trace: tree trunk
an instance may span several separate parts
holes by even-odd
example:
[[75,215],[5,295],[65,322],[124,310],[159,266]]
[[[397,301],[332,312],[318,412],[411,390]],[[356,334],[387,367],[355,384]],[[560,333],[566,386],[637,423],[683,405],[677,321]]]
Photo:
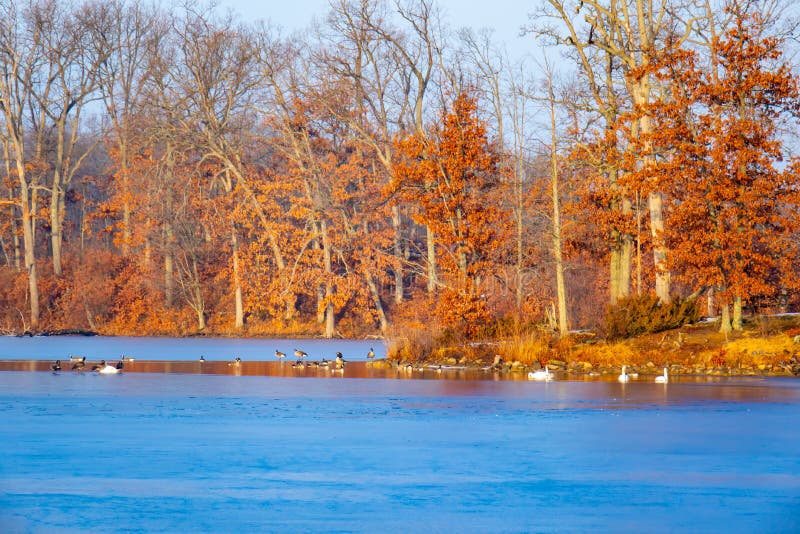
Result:
[[235,306],[235,328],[241,331],[244,327],[244,323],[243,300],[240,273],[238,240],[235,227],[232,227],[231,232],[232,259],[233,269],[233,275]]
[[381,332],[386,332],[388,327],[388,323],[377,286],[371,274],[367,272],[364,276],[374,303],[378,317],[380,329]]
[[664,239],[663,198],[661,192],[651,192],[648,198],[648,202],[650,211],[651,233],[653,241],[653,250],[655,270],[656,288],[656,294],[663,305],[670,302],[670,273],[667,267],[667,249]]
[[743,329],[742,306],[742,298],[739,296],[735,296],[733,304],[733,311],[732,326],[733,330],[737,331],[741,331]]
[[394,265],[393,269],[395,282],[395,287],[394,300],[395,304],[400,304],[404,301],[403,263],[403,259],[401,217],[398,206],[392,206],[392,222],[394,229],[394,241],[393,245],[394,257]]
[[335,311],[332,299],[334,291],[333,284],[332,257],[327,226],[327,222],[323,219],[320,224],[323,246],[323,258],[326,277],[325,286],[325,326],[324,337],[328,339],[333,338],[335,333]]
[[558,306],[558,327],[560,336],[567,336],[569,331],[566,304],[566,294],[564,276],[564,268],[562,250],[562,233],[560,216],[559,180],[558,167],[556,110],[552,74],[547,66],[551,128],[551,181],[552,217],[552,242],[556,273],[556,286]]
[[31,207],[32,201],[24,166],[22,151],[18,150],[16,156],[18,178],[19,176],[22,210],[22,223],[25,268],[28,274],[28,279],[30,303],[30,328],[33,332],[38,329],[40,317],[38,282],[38,277],[35,254],[35,244],[34,227],[35,215]]
[[166,239],[164,259],[165,293],[165,306],[168,308],[173,307],[174,301],[175,279],[174,274],[174,260],[172,250],[173,230],[171,224],[167,223],[166,226]]
[[429,294],[433,294],[435,292],[438,285],[435,243],[435,236],[431,227],[426,225],[427,258],[427,290]]
[[721,306],[720,333],[721,332],[727,335],[732,331],[731,319],[730,314],[730,305],[724,302]]
[[53,271],[55,276],[62,276],[62,227],[61,204],[61,199],[63,194],[59,180],[54,179],[53,188],[50,201],[50,215],[52,255]]

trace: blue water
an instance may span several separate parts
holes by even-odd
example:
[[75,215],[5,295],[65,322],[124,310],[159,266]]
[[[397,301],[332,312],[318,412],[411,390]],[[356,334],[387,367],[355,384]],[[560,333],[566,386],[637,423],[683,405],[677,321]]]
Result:
[[295,348],[306,351],[311,359],[334,359],[337,351],[342,352],[348,361],[366,360],[367,352],[373,347],[377,359],[385,357],[386,351],[382,341],[376,340],[273,339],[261,338],[226,338],[204,337],[182,338],[151,337],[67,336],[40,336],[32,337],[0,336],[0,360],[51,360],[67,358],[71,355],[86,356],[88,360],[115,359],[121,355],[143,360],[196,360],[202,355],[208,360],[231,360],[237,356],[245,360],[275,360],[275,350],[283,352],[291,359]]
[[800,532],[800,383],[786,379],[756,379],[707,384],[604,383],[306,378],[131,373],[118,375],[0,371],[0,532],[597,532]]

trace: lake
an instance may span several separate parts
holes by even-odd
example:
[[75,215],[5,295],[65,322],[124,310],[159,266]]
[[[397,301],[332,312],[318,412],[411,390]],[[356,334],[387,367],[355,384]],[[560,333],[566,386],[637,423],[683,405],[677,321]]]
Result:
[[800,381],[757,378],[668,384],[565,381],[545,383],[515,380],[453,379],[449,373],[419,375],[408,379],[223,375],[217,374],[134,372],[101,377],[93,373],[2,371],[0,379],[0,532],[10,532],[563,532],[606,531],[623,532],[800,532]]

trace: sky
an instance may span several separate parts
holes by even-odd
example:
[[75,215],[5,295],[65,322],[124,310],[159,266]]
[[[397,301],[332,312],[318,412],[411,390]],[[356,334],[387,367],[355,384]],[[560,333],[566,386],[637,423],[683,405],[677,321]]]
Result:
[[[442,11],[444,20],[453,28],[468,27],[476,29],[487,27],[495,30],[495,42],[504,44],[512,58],[519,58],[531,50],[534,44],[531,36],[519,37],[520,27],[528,22],[528,15],[536,4],[530,0],[438,0],[438,5]],[[304,28],[315,17],[322,18],[328,12],[329,0],[220,0],[220,5],[229,7],[245,21],[265,20],[282,27],[289,32]]]

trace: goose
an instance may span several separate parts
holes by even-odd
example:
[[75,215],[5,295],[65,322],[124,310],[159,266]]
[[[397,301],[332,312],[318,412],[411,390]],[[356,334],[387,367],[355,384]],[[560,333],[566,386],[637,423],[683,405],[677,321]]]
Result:
[[72,370],[77,370],[81,371],[84,369],[85,365],[85,356],[75,361],[72,366]]
[[241,358],[237,356],[232,362],[228,363],[228,366],[236,366],[238,367],[241,363]]
[[61,359],[57,360],[50,366],[50,368],[54,373],[60,371],[61,369]]
[[122,362],[134,362],[136,358],[123,355],[121,355],[120,360]]
[[337,369],[343,369],[345,365],[345,361],[341,352],[337,352],[336,354],[335,365]]
[[627,366],[623,365],[622,368],[622,372],[618,377],[618,381],[622,383],[626,383],[629,382],[630,378],[626,371]]
[[105,360],[101,360],[99,364],[96,364],[92,366],[92,371],[98,371],[106,366],[106,362]]
[[369,359],[373,359],[375,356],[375,354],[373,349],[372,346],[367,354],[367,358]]
[[292,368],[301,369],[305,368],[305,363],[301,360],[297,360],[296,362],[292,364]]
[[85,356],[73,356],[70,352],[69,357],[70,362],[85,361]]
[[286,356],[285,353],[278,350],[275,350],[275,355],[277,358],[282,360]]
[[669,382],[668,373],[666,366],[663,371],[663,375],[662,375],[655,377],[655,383],[661,383],[665,384]]
[[295,349],[294,352],[295,357],[299,359],[301,359],[307,356],[308,354],[304,351],[297,349]]
[[201,355],[199,359],[199,362],[202,363],[206,361],[203,355]]
[[549,381],[554,379],[554,373],[549,371],[549,365],[545,365],[545,369],[541,369],[534,372],[528,372],[528,380],[540,380]]

